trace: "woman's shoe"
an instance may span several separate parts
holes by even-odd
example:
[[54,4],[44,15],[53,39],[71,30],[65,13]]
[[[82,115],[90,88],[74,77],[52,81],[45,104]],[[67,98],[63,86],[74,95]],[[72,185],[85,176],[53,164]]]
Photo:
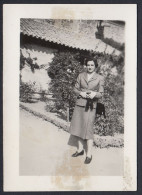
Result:
[[86,158],[84,162],[85,164],[89,164],[90,163],[92,159],[92,155],[91,154],[91,158],[87,157]]
[[72,157],[76,157],[84,154],[84,150],[83,149],[80,153],[76,151],[73,155],[72,153]]

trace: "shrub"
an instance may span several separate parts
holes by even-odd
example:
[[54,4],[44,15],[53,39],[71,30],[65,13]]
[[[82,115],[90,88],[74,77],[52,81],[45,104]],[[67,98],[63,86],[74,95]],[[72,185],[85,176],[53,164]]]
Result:
[[[20,100],[24,102],[33,102],[37,100],[32,100],[32,98],[33,92],[37,91],[38,86],[37,88],[36,84],[38,83],[35,82],[31,83],[33,82],[26,83],[22,82],[22,76],[20,72]],[[27,52],[29,55],[29,57],[26,58],[26,56],[25,58],[22,52],[22,50],[20,50],[20,71],[24,68],[26,64],[30,67],[32,72],[34,73],[35,71],[35,69],[39,69],[39,65],[35,62],[37,59],[38,58],[33,58],[33,59],[30,57],[30,52],[29,54],[27,50]]]
[[48,74],[51,78],[50,89],[49,89],[52,94],[53,92],[53,97],[57,100],[55,106],[56,104],[56,109],[59,110],[61,109],[66,110],[66,109],[69,104],[70,108],[73,108],[75,104],[75,95],[72,91],[76,81],[76,79],[78,75],[83,69],[83,67],[80,62],[80,54],[76,54],[69,52],[58,52],[60,53],[55,53],[55,56],[53,60],[50,64],[50,66],[48,70]]
[[[98,72],[105,76],[104,94],[103,98],[99,101],[103,103],[105,105],[106,113],[106,120],[102,117],[97,117],[95,122],[94,131],[94,132],[99,134],[100,135],[112,135],[115,133],[123,133],[124,131],[124,125],[123,121],[124,113],[124,104],[123,106],[124,100],[124,60],[123,56],[116,57],[115,55],[114,59],[112,56],[104,55],[105,56],[100,56],[100,64]],[[117,71],[117,75],[112,74],[111,69],[115,66]]]
[[25,83],[21,82],[20,87],[20,100],[23,102],[31,102],[33,92],[34,92],[33,88],[33,84],[31,83]]

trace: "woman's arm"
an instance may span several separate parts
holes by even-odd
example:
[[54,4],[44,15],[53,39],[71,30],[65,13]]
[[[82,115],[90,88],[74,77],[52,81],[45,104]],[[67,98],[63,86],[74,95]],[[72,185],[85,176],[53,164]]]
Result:
[[77,80],[74,87],[73,92],[78,96],[79,96],[81,91],[80,90],[80,73],[77,78]]
[[94,98],[98,98],[98,99],[102,97],[104,93],[104,79],[101,75],[100,77],[99,86],[99,91],[97,92],[90,92],[92,93],[88,96],[92,99]]
[[74,92],[78,97],[80,94],[81,97],[86,98],[86,92],[81,91],[80,88],[80,73],[77,78],[77,79],[73,92],[74,90]]
[[104,77],[102,75],[100,78],[99,87],[99,91],[97,92],[96,93],[95,97],[97,98],[101,98],[103,96],[104,92]]

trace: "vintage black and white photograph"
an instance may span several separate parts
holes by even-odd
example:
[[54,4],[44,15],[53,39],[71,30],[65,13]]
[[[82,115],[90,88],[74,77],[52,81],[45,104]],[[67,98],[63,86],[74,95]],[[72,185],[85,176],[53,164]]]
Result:
[[[131,189],[132,183],[131,175],[133,171],[126,153],[125,139],[126,133],[125,129],[126,105],[126,95],[127,73],[126,69],[127,57],[126,53],[128,49],[126,33],[127,20],[120,17],[107,19],[109,17],[83,18],[79,18],[71,17],[72,12],[66,12],[70,15],[67,17],[40,17],[30,16],[25,17],[21,14],[17,26],[19,29],[19,42],[16,47],[18,59],[18,72],[17,76],[19,125],[17,158],[18,168],[18,175],[22,178],[26,177],[45,176],[51,177],[51,183],[55,185],[49,190],[64,190],[79,191],[87,189],[93,189],[93,178],[90,184],[89,179],[83,180],[83,178],[120,177],[125,180],[123,190]],[[104,191],[101,187],[95,188]],[[107,189],[107,185],[103,188]],[[113,185],[112,189],[116,188]]]
[[38,19],[22,18],[20,21],[20,141],[19,146],[20,152],[19,156],[20,166],[20,175],[77,175],[116,176],[123,175],[124,122],[124,79],[125,73],[124,69],[125,65],[125,40],[124,36],[125,30],[125,21],[101,20],[68,20]]

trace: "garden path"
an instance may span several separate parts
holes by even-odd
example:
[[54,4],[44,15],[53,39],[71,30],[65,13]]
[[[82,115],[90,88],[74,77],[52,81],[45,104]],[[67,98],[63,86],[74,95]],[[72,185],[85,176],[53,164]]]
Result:
[[51,123],[44,120],[35,116],[28,112],[20,108],[20,163],[19,161],[20,169],[20,175],[27,176],[72,176],[76,177],[77,176],[118,176],[123,175],[123,148],[107,148],[109,149],[104,148],[102,149],[93,147],[93,158],[91,164],[87,165],[84,165],[85,155],[77,158],[72,158],[71,154],[76,150],[67,144],[69,137],[69,133],[59,128]]
[[[62,119],[64,118],[58,114],[60,113],[53,112],[55,113],[51,112],[50,112],[46,110],[46,102],[40,101],[39,101],[35,103],[28,103],[20,102],[20,107],[29,112],[40,118],[45,119],[43,120],[48,121],[52,123],[58,127],[65,130],[66,131],[70,130],[69,129],[70,122],[66,122],[68,121],[66,119]],[[119,148],[124,146],[124,135],[122,134],[116,134],[113,136],[99,136],[98,134],[94,134],[94,144],[99,147],[104,148],[112,146],[115,147],[119,147]]]

